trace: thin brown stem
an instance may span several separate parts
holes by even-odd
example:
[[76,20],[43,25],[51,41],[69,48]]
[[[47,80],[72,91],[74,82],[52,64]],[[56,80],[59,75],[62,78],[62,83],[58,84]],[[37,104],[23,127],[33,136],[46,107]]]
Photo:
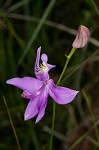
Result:
[[3,98],[7,111],[11,125],[12,129],[13,130],[16,141],[18,148],[18,150],[22,150],[21,149],[17,135],[15,129],[11,116],[10,111],[9,111],[7,103],[5,97],[3,95]]

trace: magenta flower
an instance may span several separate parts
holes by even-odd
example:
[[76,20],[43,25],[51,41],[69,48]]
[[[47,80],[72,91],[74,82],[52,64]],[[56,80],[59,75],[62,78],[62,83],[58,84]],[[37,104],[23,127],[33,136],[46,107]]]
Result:
[[55,67],[55,65],[51,65],[47,63],[48,59],[47,55],[46,54],[42,54],[41,56],[42,64],[39,64],[40,60],[40,56],[41,48],[40,46],[37,51],[37,55],[34,69],[37,79],[36,79],[32,77],[28,77],[18,78],[18,77],[7,80],[6,83],[9,84],[13,85],[23,90],[22,97],[30,100],[26,109],[24,117],[24,120],[27,120],[32,118],[37,115],[36,122],[36,123],[39,122],[44,115],[48,100],[48,95],[49,95],[59,104],[66,104],[71,102],[75,97],[78,92],[79,91],[71,90],[71,89],[55,85],[53,80],[51,79],[49,79],[49,73],[48,75],[49,70]]
[[82,25],[80,25],[77,32],[76,37],[72,45],[74,48],[80,48],[84,47],[87,43],[89,38],[90,32],[88,28]]

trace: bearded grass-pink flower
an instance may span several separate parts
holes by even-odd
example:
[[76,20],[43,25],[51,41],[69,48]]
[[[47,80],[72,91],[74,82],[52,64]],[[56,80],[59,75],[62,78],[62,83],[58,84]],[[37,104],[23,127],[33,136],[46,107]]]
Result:
[[[55,85],[53,79],[51,79],[50,80],[48,71],[56,66],[47,63],[48,59],[48,58],[46,54],[42,54],[40,57],[41,47],[39,47],[37,51],[37,55],[35,65],[34,70],[36,77],[36,78],[31,77],[27,77],[19,78],[18,77],[7,80],[6,83],[9,84],[13,85],[21,89],[23,92],[21,96],[30,100],[26,109],[24,117],[24,120],[28,120],[32,118],[37,115],[36,122],[36,123],[39,122],[44,115],[48,100],[48,95],[50,95],[56,103],[61,104],[67,104],[71,102],[75,97],[77,95],[78,91],[77,91],[67,88]],[[41,58],[42,61],[42,64],[40,64],[40,59]]]

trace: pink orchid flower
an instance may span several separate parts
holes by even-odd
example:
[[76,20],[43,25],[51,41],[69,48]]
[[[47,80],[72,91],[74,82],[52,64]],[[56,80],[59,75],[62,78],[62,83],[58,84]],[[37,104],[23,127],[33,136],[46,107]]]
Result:
[[67,104],[71,102],[75,97],[77,95],[78,91],[72,90],[71,89],[55,85],[53,79],[49,79],[49,73],[48,75],[49,70],[55,67],[55,65],[47,64],[48,58],[46,54],[42,54],[41,57],[42,63],[40,66],[40,57],[41,47],[39,47],[37,51],[37,55],[34,70],[35,74],[37,78],[37,79],[32,77],[28,77],[18,78],[18,77],[10,79],[5,82],[8,84],[10,84],[19,88],[22,90],[23,90],[22,97],[30,100],[26,109],[24,117],[24,120],[28,120],[32,118],[37,115],[36,122],[36,123],[39,122],[44,115],[48,100],[48,95],[49,95],[53,98],[56,103],[61,104]]

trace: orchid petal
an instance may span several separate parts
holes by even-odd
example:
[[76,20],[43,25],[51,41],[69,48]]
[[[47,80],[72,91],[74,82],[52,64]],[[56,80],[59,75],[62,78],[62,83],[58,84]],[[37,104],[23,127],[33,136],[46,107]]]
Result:
[[75,97],[77,95],[78,91],[72,90],[71,89],[59,86],[55,86],[55,85],[52,79],[50,81],[49,95],[59,104],[67,104],[71,102]]
[[39,97],[38,109],[39,109],[37,118],[35,123],[39,122],[44,115],[45,114],[45,110],[47,105],[48,97],[48,92],[45,88],[41,93]]
[[31,99],[26,109],[25,114],[25,118],[24,116],[25,120],[27,120],[33,118],[34,116],[38,114],[36,121],[36,123],[39,122],[44,115],[45,113],[45,109],[47,104],[48,96],[48,90],[44,87],[46,86],[43,87],[38,91],[31,95],[30,96]]
[[56,67],[56,65],[52,65],[47,63],[46,66],[47,64],[48,70],[49,70],[55,67]]
[[38,97],[38,96],[33,99],[31,99],[26,109],[24,117],[24,120],[28,120],[32,118],[37,115],[38,111],[37,105]]
[[36,123],[37,123],[41,120],[45,113],[46,105],[47,107],[47,101],[44,106],[42,108],[38,114],[37,118],[35,122]]
[[39,67],[40,56],[41,48],[40,46],[37,51],[37,53],[35,65],[35,70],[38,66]]
[[17,78],[13,78],[6,81],[7,84],[10,84],[15,86],[23,90],[24,92],[26,90],[27,91],[31,93],[32,93],[38,90],[42,87],[43,83],[43,82],[37,79],[31,77],[27,77],[21,78],[15,77]]
[[48,60],[48,56],[46,54],[42,54],[41,56],[41,60],[44,62],[47,62]]

